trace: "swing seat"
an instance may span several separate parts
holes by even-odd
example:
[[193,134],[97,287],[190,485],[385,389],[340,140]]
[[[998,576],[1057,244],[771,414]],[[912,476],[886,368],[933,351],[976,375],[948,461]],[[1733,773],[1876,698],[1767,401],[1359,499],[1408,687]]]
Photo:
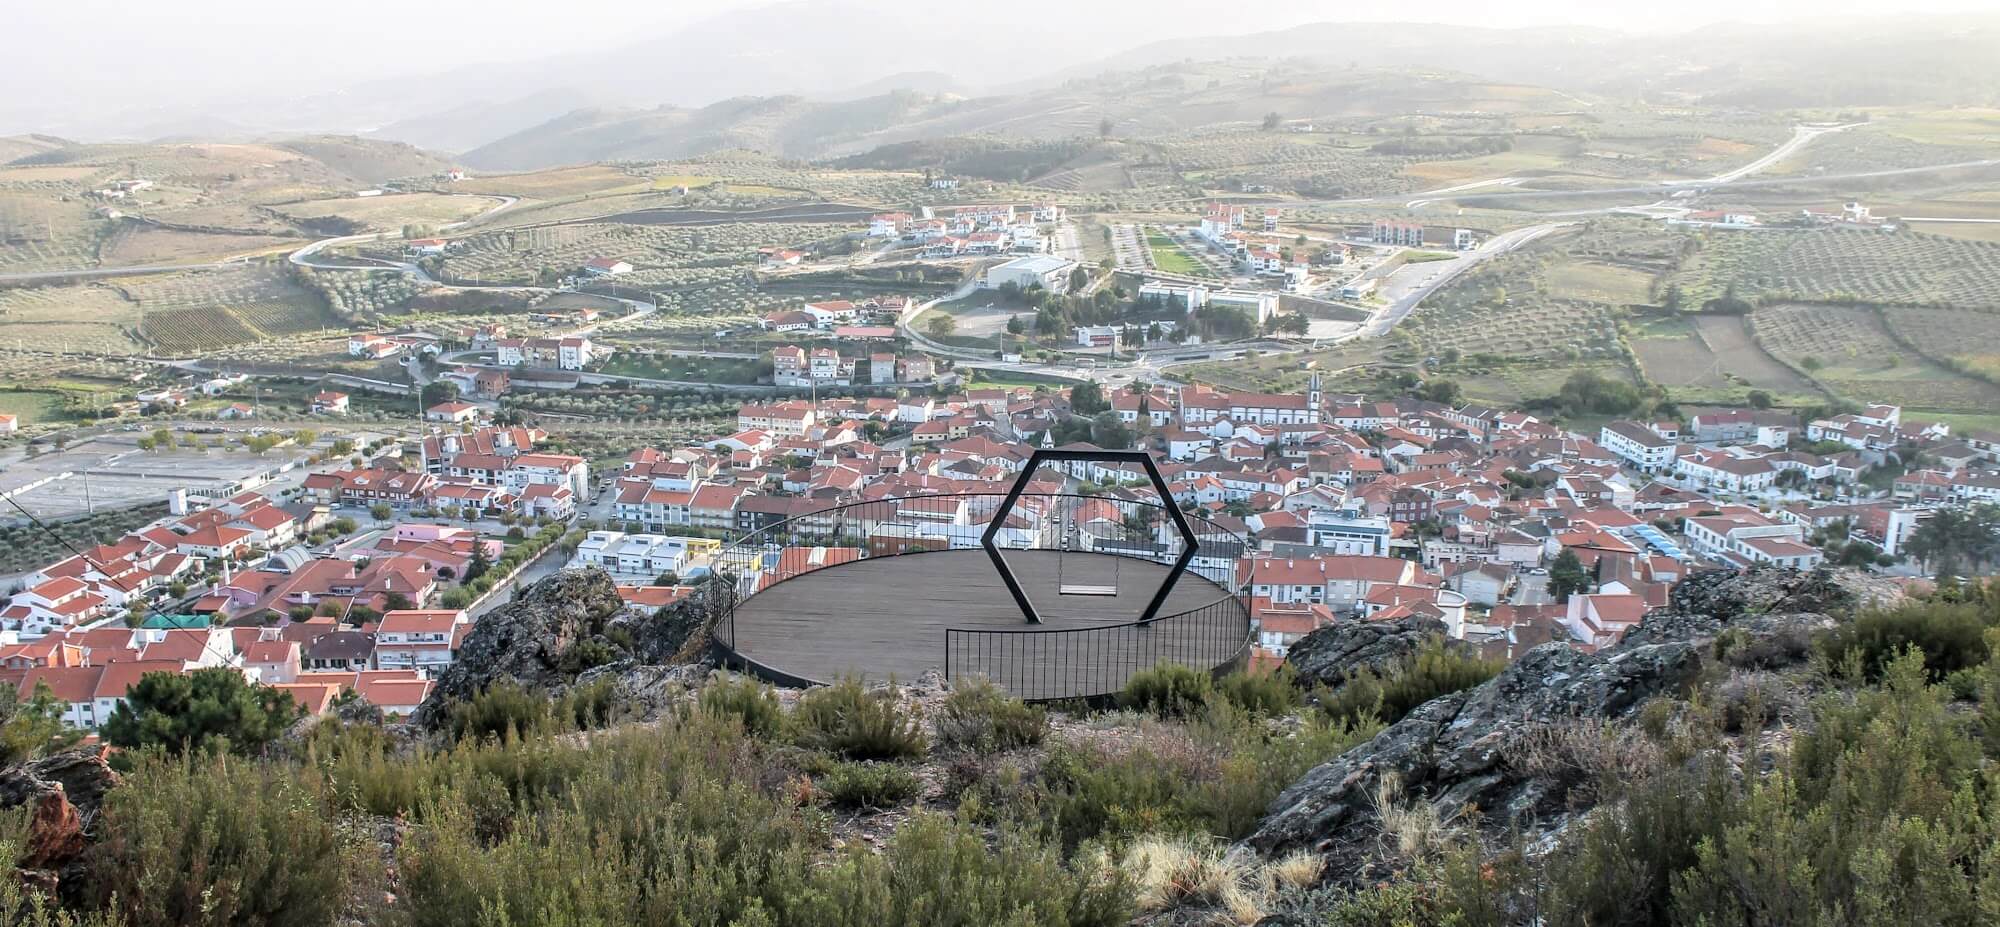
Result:
[[1072,584],[1061,584],[1058,589],[1059,595],[1068,596],[1115,596],[1119,593],[1116,585]]

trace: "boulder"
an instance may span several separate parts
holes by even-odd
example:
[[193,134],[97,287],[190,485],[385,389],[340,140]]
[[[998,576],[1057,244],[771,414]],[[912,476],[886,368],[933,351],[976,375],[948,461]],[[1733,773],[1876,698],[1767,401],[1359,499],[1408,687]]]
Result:
[[15,863],[29,883],[51,891],[61,883],[64,871],[81,858],[91,843],[85,822],[95,819],[107,791],[122,784],[122,777],[107,765],[100,754],[86,750],[71,750],[0,770],[0,809],[28,805],[31,809],[21,857]]
[[1399,620],[1386,622],[1341,621],[1310,633],[1289,648],[1285,660],[1298,674],[1298,684],[1308,688],[1323,686],[1337,693],[1351,675],[1363,668],[1378,672],[1411,659],[1427,640],[1434,638],[1445,641],[1447,647],[1469,654],[1475,649],[1464,642],[1448,638],[1446,625],[1437,619],[1424,616],[1411,616]]
[[1431,700],[1368,741],[1308,773],[1278,796],[1248,844],[1267,853],[1303,848],[1329,855],[1333,871],[1357,871],[1367,860],[1379,829],[1375,795],[1386,779],[1393,778],[1408,801],[1430,801],[1446,812],[1470,806],[1480,809],[1483,824],[1501,833],[1561,811],[1562,786],[1514,768],[1508,759],[1527,732],[1542,724],[1565,719],[1619,719],[1651,695],[1677,689],[1692,680],[1700,667],[1699,647],[1686,641],[1637,647],[1604,656],[1584,653],[1565,644],[1547,644],[1530,651],[1493,679],[1473,689]]
[[[503,679],[526,688],[556,694],[576,683],[585,672],[597,680],[610,673],[686,660],[690,644],[702,633],[706,611],[697,601],[655,616],[624,617],[624,604],[610,575],[598,568],[560,571],[537,582],[507,604],[481,617],[466,639],[455,661],[446,669],[413,720],[423,728],[436,730],[448,716],[450,705],[468,700]],[[639,678],[629,687],[643,694],[649,682]]]

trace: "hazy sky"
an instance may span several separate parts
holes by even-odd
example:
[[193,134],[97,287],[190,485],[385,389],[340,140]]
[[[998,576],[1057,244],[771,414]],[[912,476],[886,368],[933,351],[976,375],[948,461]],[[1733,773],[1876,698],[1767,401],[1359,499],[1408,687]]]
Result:
[[[253,0],[0,0],[0,24],[9,34],[10,86],[0,90],[0,132],[23,131],[42,121],[142,114],[148,107],[203,103],[250,91],[270,95],[325,93],[371,79],[434,73],[464,64],[527,59],[667,34],[706,17],[770,4],[767,0],[341,0],[330,2]],[[1000,5],[938,5],[906,0],[851,0],[855,3],[932,18],[958,10],[1003,12],[967,14],[1046,18],[1051,28],[1101,37],[1105,54],[1157,39],[1288,26],[1304,22],[1395,19],[1501,26],[1573,23],[1629,29],[1687,29],[1722,20],[1778,21],[1802,16],[1885,15],[1894,11],[2000,11],[2000,0],[1797,0],[1679,0],[1672,2],[1537,0],[1436,0],[1423,4],[1361,4],[1346,0],[1311,0],[1255,5],[1253,17],[1221,16],[1215,0],[1016,0]],[[977,34],[976,22],[944,23],[937,28],[939,41],[961,41]]]

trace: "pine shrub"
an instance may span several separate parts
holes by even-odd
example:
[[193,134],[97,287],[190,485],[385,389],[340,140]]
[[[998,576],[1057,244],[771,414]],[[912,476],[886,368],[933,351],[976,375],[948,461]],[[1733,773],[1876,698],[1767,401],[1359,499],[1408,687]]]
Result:
[[903,709],[892,687],[870,692],[858,679],[850,678],[806,692],[798,701],[793,718],[797,741],[804,747],[829,751],[853,760],[892,760],[918,758],[925,753],[927,745],[920,721]]
[[1117,698],[1119,707],[1149,712],[1162,717],[1184,717],[1194,715],[1207,706],[1215,690],[1214,679],[1206,672],[1180,664],[1163,661],[1153,667],[1136,672],[1127,681]]
[[939,741],[945,745],[984,753],[1017,749],[1042,743],[1048,731],[1047,712],[1038,706],[1031,706],[1009,695],[996,685],[984,679],[958,681],[944,700],[936,725]]

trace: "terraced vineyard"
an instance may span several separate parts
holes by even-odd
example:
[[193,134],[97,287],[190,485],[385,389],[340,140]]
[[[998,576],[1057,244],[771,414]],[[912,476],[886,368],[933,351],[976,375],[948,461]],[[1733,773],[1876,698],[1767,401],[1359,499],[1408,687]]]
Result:
[[1896,336],[1926,356],[1960,365],[1966,370],[1989,378],[2000,379],[2000,312],[1979,310],[1897,307],[1884,310],[1886,322]]
[[759,263],[758,247],[774,246],[793,247],[822,239],[838,230],[828,225],[800,223],[749,223],[716,226],[682,227],[598,223],[541,228],[492,231],[470,237],[446,262],[446,271],[455,278],[488,281],[531,282],[541,266],[568,273],[595,257],[615,257],[633,264],[637,272],[620,277],[620,282],[652,286],[685,286],[740,277]]
[[224,309],[212,307],[173,309],[146,313],[141,329],[145,337],[163,353],[171,355],[190,355],[214,348],[259,340],[258,332]]
[[1859,306],[1790,303],[1762,308],[1750,317],[1757,340],[1774,357],[1804,371],[1835,392],[1857,401],[1886,402],[1921,411],[1954,412],[1989,412],[2000,405],[2000,387],[1946,369],[1905,348],[1891,334],[1874,308]]
[[0,290],[0,347],[103,354],[130,354],[144,349],[137,336],[141,318],[141,307],[105,283]]
[[2000,307],[2000,242],[1971,241],[1913,232],[1892,233],[1857,229],[1831,229],[1808,231],[1718,232],[1707,235],[1700,250],[1674,279],[1693,302],[1718,295],[1733,281],[1744,296],[1770,294],[1810,300],[1861,300],[1880,303],[1931,304],[1967,307]]

